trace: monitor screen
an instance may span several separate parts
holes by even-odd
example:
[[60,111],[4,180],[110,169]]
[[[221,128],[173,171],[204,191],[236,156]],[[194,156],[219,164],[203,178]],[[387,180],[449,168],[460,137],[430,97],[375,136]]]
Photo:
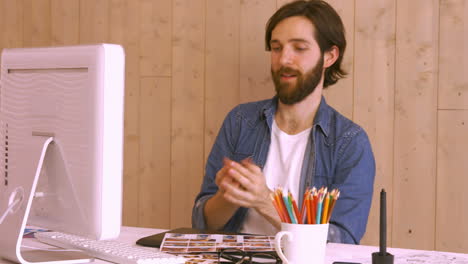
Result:
[[1,58],[0,93],[0,215],[0,234],[0,247],[13,237],[21,235],[26,223],[38,227],[99,239],[115,238],[119,235],[121,223],[122,192],[124,74],[124,53],[121,46],[110,44],[33,48],[4,49]]

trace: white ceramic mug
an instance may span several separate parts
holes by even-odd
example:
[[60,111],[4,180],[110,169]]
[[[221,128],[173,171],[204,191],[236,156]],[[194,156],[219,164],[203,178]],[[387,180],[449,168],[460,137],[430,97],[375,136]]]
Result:
[[[282,260],[284,264],[323,264],[325,259],[327,237],[329,224],[297,224],[281,223],[281,231],[276,234],[275,239],[275,249],[278,255]],[[284,254],[281,248],[283,237],[287,238],[284,242]]]

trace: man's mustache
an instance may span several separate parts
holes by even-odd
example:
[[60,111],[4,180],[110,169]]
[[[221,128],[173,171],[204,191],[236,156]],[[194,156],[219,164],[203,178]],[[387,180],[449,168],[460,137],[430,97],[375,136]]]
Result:
[[283,74],[300,75],[301,75],[301,72],[292,68],[288,67],[282,67],[277,71],[276,72],[277,76],[279,76]]

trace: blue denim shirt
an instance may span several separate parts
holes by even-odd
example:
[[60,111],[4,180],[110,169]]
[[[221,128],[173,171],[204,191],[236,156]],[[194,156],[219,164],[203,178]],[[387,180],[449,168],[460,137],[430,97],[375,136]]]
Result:
[[[375,173],[375,161],[369,140],[365,131],[359,126],[340,114],[326,103],[323,96],[314,120],[304,157],[301,174],[299,193],[304,193],[306,188],[314,186],[318,188],[325,186],[330,190],[336,188],[340,189],[340,196],[334,208],[330,221],[328,240],[332,242],[358,244],[365,232],[372,198]],[[200,229],[206,229],[204,214],[204,208],[206,201],[216,193],[218,188],[215,182],[216,173],[222,168],[224,156],[236,161],[252,156],[254,162],[261,168],[265,166],[270,144],[272,123],[277,107],[278,98],[238,105],[227,116],[220,130],[207,161],[205,174],[200,192],[196,198],[192,214],[192,227]],[[240,207],[222,229],[226,231],[239,231],[245,219],[248,208]],[[298,204],[302,203],[302,194]]]

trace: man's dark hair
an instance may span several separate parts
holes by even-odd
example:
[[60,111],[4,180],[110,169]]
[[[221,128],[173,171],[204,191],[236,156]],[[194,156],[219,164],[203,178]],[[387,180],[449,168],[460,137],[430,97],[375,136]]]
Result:
[[334,9],[329,4],[322,0],[311,0],[307,1],[301,0],[289,3],[283,6],[271,17],[267,23],[266,28],[265,42],[267,51],[271,51],[270,43],[273,29],[284,19],[295,16],[302,16],[310,20],[315,28],[315,38],[320,48],[322,55],[325,51],[329,51],[334,45],[339,49],[339,56],[335,63],[325,70],[324,87],[325,88],[336,83],[341,78],[347,74],[341,67],[343,56],[346,46],[345,31],[344,26],[340,17]]

